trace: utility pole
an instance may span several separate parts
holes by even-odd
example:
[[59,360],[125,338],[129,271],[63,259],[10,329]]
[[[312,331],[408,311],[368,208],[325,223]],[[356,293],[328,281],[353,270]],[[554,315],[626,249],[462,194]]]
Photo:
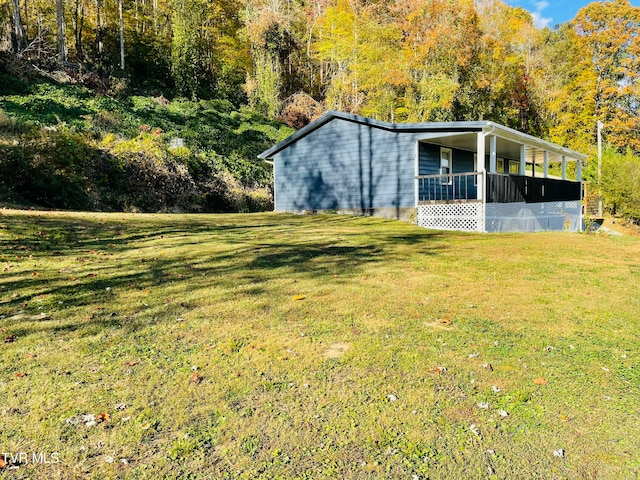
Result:
[[598,120],[597,125],[598,163],[598,186],[600,191],[598,201],[598,215],[601,219],[603,215],[602,188],[602,130],[604,125],[602,121]]

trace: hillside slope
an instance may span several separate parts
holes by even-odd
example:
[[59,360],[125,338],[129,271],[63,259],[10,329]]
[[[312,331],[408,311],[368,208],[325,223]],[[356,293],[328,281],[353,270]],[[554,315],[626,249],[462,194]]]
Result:
[[95,93],[79,85],[60,83],[41,77],[23,81],[3,71],[0,64],[0,201],[54,208],[67,208],[87,210],[189,211],[217,212],[265,210],[271,208],[271,167],[255,158],[259,152],[293,132],[290,128],[269,120],[245,108],[237,108],[225,100],[191,101],[180,99],[170,101],[162,97],[126,96],[119,98]]

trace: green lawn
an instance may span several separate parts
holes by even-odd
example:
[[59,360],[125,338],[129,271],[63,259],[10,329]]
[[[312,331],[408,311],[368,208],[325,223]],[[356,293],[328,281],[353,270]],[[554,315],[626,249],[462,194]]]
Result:
[[[0,471],[6,478],[349,478],[495,478],[499,479],[566,478],[603,479],[637,478],[640,473],[640,239],[559,233],[487,235],[435,232],[393,221],[339,216],[237,215],[161,215],[54,213],[0,210],[0,451],[29,454],[28,461],[10,461]],[[55,463],[33,463],[34,452]]]

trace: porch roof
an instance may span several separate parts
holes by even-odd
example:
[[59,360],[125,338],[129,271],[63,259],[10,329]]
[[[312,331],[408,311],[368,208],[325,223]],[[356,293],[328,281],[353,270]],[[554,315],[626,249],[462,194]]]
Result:
[[586,155],[490,121],[425,122],[421,123],[390,123],[342,112],[330,111],[271,148],[257,156],[262,159],[269,159],[285,148],[334,119],[340,119],[372,127],[395,132],[418,133],[425,133],[425,137],[420,140],[476,152],[477,145],[476,141],[478,132],[486,133],[488,142],[489,135],[495,135],[497,139],[497,153],[498,157],[519,158],[520,145],[527,145],[527,163],[543,163],[544,151],[548,152],[549,161],[561,161],[562,155],[568,160],[587,160]]

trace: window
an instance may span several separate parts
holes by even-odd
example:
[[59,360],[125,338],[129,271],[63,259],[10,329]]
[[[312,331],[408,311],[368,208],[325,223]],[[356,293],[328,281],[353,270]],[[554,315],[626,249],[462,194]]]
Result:
[[504,159],[502,158],[497,158],[497,172],[500,173],[504,173]]
[[[477,172],[478,170],[478,159],[477,154],[474,154],[473,159],[473,172]],[[477,175],[473,175],[473,185],[476,186],[477,186],[478,177]]]
[[509,174],[518,175],[519,175],[520,169],[520,163],[516,161],[509,161]]
[[453,184],[451,175],[452,173],[452,150],[447,148],[441,148],[440,153],[440,174],[449,176],[444,178],[442,182],[444,184],[450,185]]

